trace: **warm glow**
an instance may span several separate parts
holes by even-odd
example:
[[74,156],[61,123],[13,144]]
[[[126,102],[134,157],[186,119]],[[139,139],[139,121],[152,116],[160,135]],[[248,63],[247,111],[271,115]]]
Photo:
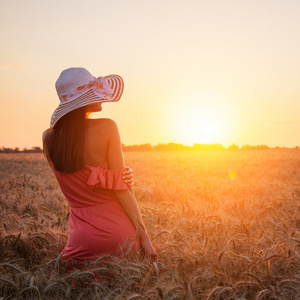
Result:
[[174,127],[176,131],[175,133],[176,137],[179,142],[187,145],[191,145],[195,143],[200,143],[207,144],[224,142],[224,136],[228,134],[228,117],[226,114],[226,110],[217,102],[221,101],[211,94],[207,93],[197,93],[181,103],[187,103],[182,107],[180,107],[180,111],[174,113],[175,120],[174,121],[175,125]]
[[230,172],[229,175],[230,179],[234,180],[234,178],[235,180],[237,176],[236,172]]
[[[112,74],[122,75],[124,82],[124,92],[119,102],[103,104],[103,110],[90,118],[109,118],[115,121],[119,129],[122,141],[125,145],[178,143],[188,145],[196,144],[219,143],[226,147],[230,145],[259,145],[295,147],[300,146],[299,131],[300,92],[299,77],[300,64],[299,53],[300,46],[299,31],[299,0],[281,1],[238,1],[158,1],[101,1],[93,0],[85,2],[90,9],[82,10],[82,5],[69,5],[69,1],[0,1],[1,20],[0,33],[2,43],[0,69],[0,147],[22,148],[42,145],[41,133],[49,126],[51,116],[59,103],[54,83],[63,69],[70,67],[84,67],[97,77]],[[95,34],[94,28],[101,31],[101,37]]]

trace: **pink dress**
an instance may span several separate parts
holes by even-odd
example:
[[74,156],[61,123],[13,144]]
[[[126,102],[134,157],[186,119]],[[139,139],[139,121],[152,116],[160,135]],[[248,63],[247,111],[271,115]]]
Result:
[[66,263],[75,260],[80,263],[86,260],[92,260],[106,254],[117,256],[122,256],[120,249],[124,243],[129,242],[125,245],[132,245],[132,251],[134,252],[140,249],[140,242],[136,238],[136,233],[135,229],[127,215],[117,200],[113,190],[124,190],[129,188],[121,178],[124,170],[109,170],[107,162],[97,167],[85,166],[79,171],[72,173],[63,173],[55,170],[52,163],[49,163],[52,169],[63,193],[67,199],[70,206],[69,229],[69,234],[67,243],[64,249],[62,258]]

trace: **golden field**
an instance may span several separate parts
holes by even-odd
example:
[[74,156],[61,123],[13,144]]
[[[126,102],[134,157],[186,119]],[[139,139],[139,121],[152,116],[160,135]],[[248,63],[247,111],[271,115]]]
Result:
[[[300,299],[300,149],[272,149],[267,150],[237,150],[185,152],[125,152],[126,164],[134,169],[135,179],[135,191],[148,231],[159,254],[158,262],[151,264],[141,255],[130,261],[104,257],[98,258],[103,266],[91,268],[87,271],[78,270],[65,275],[59,255],[67,240],[68,221],[68,205],[43,155],[39,154],[0,154],[0,179],[1,187],[0,210],[0,299],[218,299]],[[107,279],[100,281],[93,280],[97,275]],[[53,269],[56,273],[51,277]]]

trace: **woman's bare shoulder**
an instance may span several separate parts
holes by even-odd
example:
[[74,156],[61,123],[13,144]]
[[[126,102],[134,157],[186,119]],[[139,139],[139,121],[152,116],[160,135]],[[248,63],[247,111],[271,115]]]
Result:
[[109,125],[111,124],[115,124],[117,123],[113,120],[109,118],[98,118],[96,119],[88,119],[89,122],[95,124],[105,124]]
[[118,130],[116,122],[114,120],[107,118],[100,118],[98,119],[89,119],[88,123],[90,128],[100,133],[106,132],[111,134],[114,132],[118,132]]

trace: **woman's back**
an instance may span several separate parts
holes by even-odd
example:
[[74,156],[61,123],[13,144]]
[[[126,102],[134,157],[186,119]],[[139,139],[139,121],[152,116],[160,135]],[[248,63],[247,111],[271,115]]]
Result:
[[[104,254],[120,255],[120,246],[130,239],[133,247],[133,251],[139,250],[140,245],[136,238],[136,232],[133,225],[115,196],[115,190],[123,190],[128,189],[127,185],[122,179],[123,169],[113,170],[109,168],[109,160],[115,149],[116,143],[120,145],[116,124],[111,119],[88,119],[86,125],[86,135],[84,144],[83,157],[84,166],[76,172],[70,173],[61,172],[56,170],[51,162],[50,163],[61,189],[68,201],[71,208],[69,222],[69,237],[68,242],[63,252],[63,258],[67,263],[67,268],[73,269],[69,262],[69,257],[78,261],[94,259]],[[110,161],[110,165],[117,167],[116,163]]]
[[106,162],[108,158],[107,157],[109,142],[109,137],[111,129],[110,130],[112,120],[108,119],[87,119],[86,126],[86,132],[84,145],[83,156],[83,161],[85,165],[92,166],[96,167]]
[[113,120],[109,119],[87,119],[86,126],[86,131],[83,154],[83,161],[84,165],[96,167],[104,163],[108,162],[109,169],[114,170],[119,170],[124,168],[123,158],[121,148],[121,142],[117,126]]

